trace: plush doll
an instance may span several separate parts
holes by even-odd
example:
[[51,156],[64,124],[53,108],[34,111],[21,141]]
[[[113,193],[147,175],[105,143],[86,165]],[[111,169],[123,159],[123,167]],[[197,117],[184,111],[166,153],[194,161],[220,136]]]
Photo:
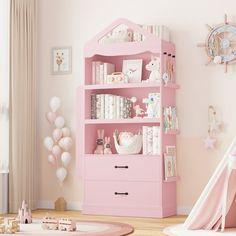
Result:
[[94,154],[103,154],[104,152],[104,129],[100,130],[99,128],[97,132],[98,136],[98,137],[96,141],[97,146],[94,152]]
[[160,67],[160,59],[159,57],[155,57],[146,65],[146,69],[151,72],[149,76],[148,82],[159,82],[161,80]]
[[105,137],[104,152],[104,154],[112,154],[111,147],[110,141],[111,143],[110,137]]

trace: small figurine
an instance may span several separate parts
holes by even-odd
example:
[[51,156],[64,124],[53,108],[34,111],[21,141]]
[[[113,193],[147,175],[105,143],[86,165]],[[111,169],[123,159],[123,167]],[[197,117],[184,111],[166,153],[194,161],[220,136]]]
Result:
[[105,137],[104,153],[105,154],[112,154],[110,140],[111,142],[110,138],[111,137]]
[[32,223],[32,216],[31,211],[28,206],[28,205],[25,200],[23,200],[22,205],[22,206],[23,207],[19,208],[18,213],[18,217],[17,217],[19,220],[21,224],[28,224]]
[[149,93],[148,98],[144,98],[142,102],[146,104],[146,107],[147,109],[145,113],[147,116],[144,117],[147,118],[159,118],[160,116],[160,94],[158,93]]
[[41,225],[44,230],[58,230],[58,220],[54,218],[49,216],[45,216],[42,220],[42,224]]
[[146,81],[151,82],[159,82],[161,80],[160,67],[160,59],[159,57],[155,57],[146,65],[146,69],[149,71],[151,71],[150,76],[149,74],[149,79]]
[[98,137],[96,141],[97,146],[94,152],[94,154],[104,154],[104,129],[98,129],[97,133],[98,135]]

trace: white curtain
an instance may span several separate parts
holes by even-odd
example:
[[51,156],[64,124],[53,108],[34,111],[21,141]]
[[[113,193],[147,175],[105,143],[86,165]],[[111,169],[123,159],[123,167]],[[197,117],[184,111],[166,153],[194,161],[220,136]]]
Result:
[[[8,169],[9,157],[9,121],[8,116],[9,94],[9,26],[10,4],[10,0],[0,0],[0,57],[0,173],[8,173],[9,167]],[[1,187],[1,182],[0,185]]]

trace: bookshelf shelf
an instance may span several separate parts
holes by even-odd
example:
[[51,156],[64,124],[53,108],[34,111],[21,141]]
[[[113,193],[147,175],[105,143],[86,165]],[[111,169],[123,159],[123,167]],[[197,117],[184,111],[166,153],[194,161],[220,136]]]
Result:
[[[181,87],[176,83],[175,66],[175,44],[160,39],[130,21],[120,18],[103,31],[87,42],[84,48],[84,55],[85,73],[84,84],[77,89],[77,137],[76,142],[77,168],[83,180],[84,192],[82,212],[88,214],[123,215],[145,217],[167,217],[176,214],[176,178],[165,179],[165,166],[164,154],[168,146],[175,147],[178,130],[169,130],[165,132],[164,126],[173,128],[178,126],[165,126],[173,123],[174,112],[168,113],[164,111],[176,106],[176,91]],[[109,80],[112,73],[122,71],[124,61],[130,61],[142,59],[141,78],[139,83],[123,83],[105,84],[115,80]],[[126,25],[134,33],[142,34],[145,40],[140,42],[128,42],[100,44],[99,40],[104,37],[114,29],[122,24]],[[123,132],[132,133],[131,136],[137,134],[141,151],[134,155],[123,155],[117,154],[117,145],[118,141],[113,139],[113,135],[116,130],[119,134]],[[171,77],[166,85],[163,81],[157,83],[144,81],[149,78],[150,72],[145,67],[153,57],[160,57],[160,72],[162,79],[165,72]],[[104,136],[111,138],[111,148],[112,154],[93,154],[99,142],[98,129],[104,130]],[[136,115],[134,109],[135,105],[145,111],[145,116],[158,118],[132,118]],[[114,192],[123,192],[130,192],[125,199],[115,195]],[[156,104],[156,108],[151,108],[150,104]],[[133,145],[128,150],[138,147]],[[137,98],[134,104],[132,98]],[[171,72],[166,69],[171,68]]]
[[160,119],[156,118],[133,118],[131,119],[87,119],[85,120],[85,124],[135,124],[133,123],[140,124],[149,124],[160,123]]

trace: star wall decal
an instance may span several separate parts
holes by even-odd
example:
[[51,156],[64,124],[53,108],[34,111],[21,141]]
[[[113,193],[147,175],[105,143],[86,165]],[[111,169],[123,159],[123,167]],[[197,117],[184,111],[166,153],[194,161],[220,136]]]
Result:
[[209,135],[204,139],[204,145],[206,149],[214,149],[215,147],[216,141],[217,140]]

